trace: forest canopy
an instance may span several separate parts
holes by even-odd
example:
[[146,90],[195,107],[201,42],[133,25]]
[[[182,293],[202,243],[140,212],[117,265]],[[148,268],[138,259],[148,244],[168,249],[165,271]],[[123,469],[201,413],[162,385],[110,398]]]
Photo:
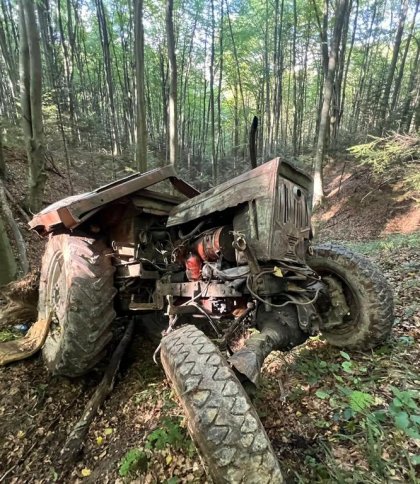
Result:
[[[309,2],[298,0],[192,0],[158,0],[0,0],[0,111],[6,144],[15,135],[21,119],[23,79],[19,79],[19,56],[23,55],[19,12],[30,4],[33,11],[33,39],[38,38],[41,52],[42,108],[46,144],[59,143],[71,165],[71,147],[78,146],[90,151],[104,151],[116,157],[124,156],[128,167],[145,169],[171,161],[179,171],[203,186],[215,183],[249,168],[248,133],[253,117],[258,116],[257,151],[259,164],[281,153],[297,160],[301,155],[312,155],[318,150],[318,171],[327,149],[335,149],[366,141],[369,134],[380,136],[391,130],[406,133],[417,130],[420,122],[419,95],[419,61],[420,43],[417,17],[419,2],[414,0],[313,0]],[[170,154],[169,144],[174,142],[174,156]],[[136,141],[140,156],[135,164]],[[29,54],[33,54],[33,45],[29,43]]]

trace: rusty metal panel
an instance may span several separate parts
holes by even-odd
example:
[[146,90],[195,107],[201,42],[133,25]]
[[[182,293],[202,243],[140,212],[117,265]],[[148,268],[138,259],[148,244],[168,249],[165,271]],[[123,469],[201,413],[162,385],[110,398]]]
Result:
[[[30,228],[43,232],[50,232],[57,224],[62,224],[66,227],[72,229],[76,227],[90,216],[94,211],[99,209],[112,202],[168,179],[180,193],[188,197],[192,197],[198,194],[199,192],[182,180],[178,178],[172,166],[168,166],[152,170],[142,174],[135,174],[101,187],[92,192],[66,198],[55,203],[49,206],[33,217],[29,224]],[[180,200],[172,197],[173,203],[179,203]]]
[[[255,256],[259,261],[279,260],[304,261],[305,239],[309,238],[310,225],[309,218],[312,180],[304,173],[277,158],[179,205],[172,210],[168,222],[169,226],[185,223],[218,212],[240,205],[236,210],[233,222],[234,231],[243,235]],[[237,262],[244,265],[247,261],[237,251]]]
[[173,209],[168,220],[167,225],[172,226],[185,223],[207,215],[227,209],[248,201],[266,197],[272,192],[276,182],[276,178],[281,161],[279,157],[262,165],[235,178],[213,188],[204,193],[182,203]]

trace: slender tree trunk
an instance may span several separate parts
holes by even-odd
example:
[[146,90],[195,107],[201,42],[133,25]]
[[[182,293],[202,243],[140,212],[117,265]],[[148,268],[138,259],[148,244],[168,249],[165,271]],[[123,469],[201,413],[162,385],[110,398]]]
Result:
[[110,137],[112,153],[114,156],[120,153],[119,137],[119,133],[116,114],[114,90],[114,85],[112,73],[112,66],[110,48],[110,43],[111,43],[103,0],[96,0],[97,14],[103,54],[104,56],[104,65],[106,82],[108,93],[110,113],[109,126],[110,124]]
[[408,0],[403,0],[401,7],[400,17],[396,35],[394,43],[391,63],[389,67],[387,78],[383,95],[380,104],[380,109],[378,117],[378,128],[380,133],[383,133],[386,124],[386,120],[388,113],[389,100],[393,81],[396,69],[400,47],[406,19],[408,7]]
[[135,50],[136,72],[137,102],[137,135],[136,158],[137,169],[141,172],[147,171],[147,142],[146,119],[145,87],[144,82],[144,41],[143,18],[143,0],[135,0],[135,18],[134,22],[135,26]]
[[213,184],[216,184],[218,174],[216,152],[215,120],[215,107],[214,92],[215,48],[215,21],[214,0],[211,0],[211,42],[210,65],[210,87],[209,85],[210,93],[209,106],[210,110],[211,150],[211,156],[212,176]]
[[168,114],[169,136],[169,160],[172,165],[176,166],[177,162],[178,140],[177,135],[177,67],[175,51],[175,41],[173,23],[173,0],[166,0],[166,29],[169,64],[169,93]]
[[42,84],[40,43],[33,2],[29,0],[20,0],[20,71],[21,93],[21,104],[23,123],[23,128],[29,167],[29,181],[28,208],[34,213],[40,211],[42,204],[42,197],[46,179],[44,167],[45,163],[43,139],[42,104]]
[[222,90],[223,68],[223,57],[224,47],[223,43],[224,41],[223,37],[224,33],[223,25],[224,19],[224,15],[223,0],[220,0],[220,18],[219,41],[219,76],[218,80],[217,103],[217,110],[218,114],[217,123],[217,138],[216,155],[218,160],[221,156],[221,149],[222,125],[222,107],[221,100]]
[[293,133],[292,138],[293,154],[296,158],[297,154],[298,134],[298,123],[297,88],[297,78],[296,47],[297,25],[297,11],[296,0],[293,0],[293,29],[292,52],[292,58],[293,80]]
[[415,26],[416,26],[416,17],[419,9],[420,1],[417,0],[415,12],[414,12],[410,28],[410,32],[408,38],[406,39],[406,43],[397,78],[396,78],[394,87],[390,109],[391,119],[396,116],[393,116],[399,94],[403,77],[405,65]]
[[[417,41],[417,48],[415,57],[412,64],[408,85],[406,98],[404,104],[401,118],[402,122],[402,126],[404,131],[409,132],[412,123],[412,119],[414,115],[416,108],[418,109],[419,96],[420,74],[420,67],[419,63],[420,57],[420,41]],[[417,107],[416,104],[416,99],[417,101]]]
[[[323,183],[322,170],[328,131],[329,127],[329,111],[333,92],[335,72],[338,58],[339,48],[344,21],[344,17],[347,10],[348,0],[338,0],[336,7],[335,24],[331,43],[330,52],[327,59],[324,58],[324,65],[327,64],[327,71],[324,77],[323,96],[323,101],[321,111],[314,165],[314,185],[313,202],[314,206],[319,205],[323,197]],[[328,17],[328,0],[325,1],[324,8],[324,19]],[[324,27],[322,35],[325,39],[327,30]]]
[[0,119],[0,179],[4,179],[6,174],[6,167],[3,150],[3,128]]

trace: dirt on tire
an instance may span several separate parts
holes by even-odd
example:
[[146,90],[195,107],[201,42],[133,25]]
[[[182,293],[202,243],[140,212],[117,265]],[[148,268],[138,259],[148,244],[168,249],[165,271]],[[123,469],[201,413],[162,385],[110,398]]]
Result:
[[373,348],[384,342],[389,337],[394,321],[394,312],[393,295],[390,285],[377,267],[366,258],[340,245],[327,243],[314,246],[312,255],[307,258],[307,264],[321,276],[333,276],[342,283],[344,289],[348,289],[352,296],[352,300],[349,304],[351,313],[351,322],[333,330],[325,330],[321,333],[329,343],[336,347],[360,350],[364,350]]
[[226,482],[231,483],[252,482],[277,484],[283,482],[282,476],[277,459],[267,435],[256,411],[239,381],[215,345],[196,327],[187,325],[171,333],[162,340],[161,359],[166,373],[173,384],[186,414],[190,433],[207,465],[210,474],[216,483]]
[[51,311],[52,319],[50,331],[43,348],[43,358],[51,374],[73,377],[85,374],[97,364],[104,354],[104,350],[112,337],[111,324],[115,317],[113,301],[116,291],[113,285],[114,268],[107,247],[99,240],[67,234],[52,235],[47,244],[42,262],[39,293],[38,317],[46,319]]

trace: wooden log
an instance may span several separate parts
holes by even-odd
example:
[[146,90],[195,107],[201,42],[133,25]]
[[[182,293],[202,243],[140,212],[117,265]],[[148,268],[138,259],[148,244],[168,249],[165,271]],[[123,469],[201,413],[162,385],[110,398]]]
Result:
[[134,331],[134,321],[131,320],[126,329],[124,334],[112,356],[108,366],[106,369],[102,379],[91,398],[86,405],[81,418],[76,424],[68,437],[64,446],[61,452],[62,462],[74,462],[82,447],[90,426],[99,409],[107,397],[113,389],[115,380],[121,361],[126,349],[132,338]]

